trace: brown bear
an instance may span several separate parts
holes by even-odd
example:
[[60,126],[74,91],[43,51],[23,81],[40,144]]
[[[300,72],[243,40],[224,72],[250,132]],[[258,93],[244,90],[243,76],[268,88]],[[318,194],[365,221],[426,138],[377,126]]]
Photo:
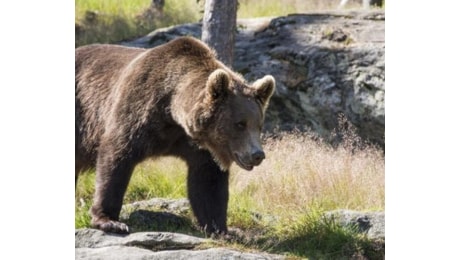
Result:
[[80,47],[75,50],[76,95],[75,116],[76,145],[75,150],[76,169],[75,182],[80,171],[96,168],[96,181],[94,201],[91,210],[93,227],[108,232],[129,233],[128,225],[118,221],[125,191],[135,165],[148,157],[165,156],[175,156],[184,159],[188,168],[187,190],[192,209],[200,226],[208,233],[227,233],[226,219],[227,213],[229,168],[232,162],[249,171],[261,163],[265,157],[260,138],[266,108],[275,88],[275,82],[273,76],[266,76],[251,84],[216,59],[215,53],[201,41],[188,37],[181,37],[158,47],[146,49],[97,44]]

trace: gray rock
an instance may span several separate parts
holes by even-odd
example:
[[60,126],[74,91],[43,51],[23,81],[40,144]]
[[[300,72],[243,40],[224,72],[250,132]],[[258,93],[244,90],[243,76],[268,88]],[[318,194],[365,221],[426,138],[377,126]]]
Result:
[[188,216],[191,211],[190,205],[187,199],[173,199],[155,198],[149,200],[136,202],[129,204],[123,206],[120,215],[121,221],[127,223],[132,232],[141,231],[162,231],[181,232],[188,233],[187,230],[189,231],[194,230],[192,222]]
[[109,247],[93,248],[75,248],[75,259],[77,260],[81,259],[96,260],[111,260],[144,259],[159,259],[152,257],[153,252],[149,250],[135,247],[115,246],[107,246]]
[[[338,113],[344,114],[349,121],[355,125],[360,136],[384,147],[385,113],[385,11],[357,11],[290,15],[285,17],[272,18],[240,19],[238,23],[238,31],[236,39],[234,69],[241,73],[249,82],[270,73],[277,79],[277,89],[267,112],[265,130],[271,130],[278,128],[282,130],[299,129],[312,129],[324,137],[328,137],[338,125]],[[196,23],[176,26],[157,30],[142,38],[121,44],[140,47],[155,47],[179,36],[189,35],[200,39],[202,24]]]
[[194,251],[181,250],[175,251],[165,251],[157,253],[158,257],[160,257],[156,259],[169,259],[173,260],[178,259],[184,260],[189,259],[202,260],[200,259],[209,260],[217,259],[228,260],[233,260],[241,259],[252,260],[275,259],[285,259],[284,256],[270,254],[260,253],[247,253],[225,248],[212,248],[210,249]]
[[139,232],[126,235],[110,234],[99,230],[91,229],[77,229],[75,232],[75,248],[97,248],[113,246],[132,246],[146,248],[152,250],[185,249],[189,249],[205,243],[211,243],[213,241],[182,234],[165,232]]
[[182,213],[186,212],[190,210],[190,204],[187,198],[177,199],[155,198],[143,201],[136,202],[129,204],[123,205],[123,210],[127,210],[148,209],[157,209],[164,210],[170,212]]
[[77,248],[75,253],[76,255],[76,259],[98,259],[123,260],[127,259],[164,260],[213,260],[217,259],[228,260],[236,260],[240,259],[249,260],[278,259],[285,259],[285,256],[267,254],[263,253],[259,254],[241,252],[234,250],[222,248],[214,248],[210,249],[193,251],[187,250],[165,251],[155,252],[148,250],[134,247],[112,246],[113,247],[95,248]]
[[357,227],[359,231],[366,234],[368,238],[376,240],[385,240],[385,212],[363,212],[347,210],[341,210],[331,211],[326,213],[326,217],[333,218],[340,226],[352,226]]
[[[125,235],[108,234],[98,230],[90,229],[79,229],[75,231],[75,259],[112,259],[116,260],[120,259],[246,259],[250,260],[254,259],[284,259],[284,256],[261,253],[247,253],[225,248],[212,248],[203,250],[203,248],[209,247],[216,244],[211,240],[204,239],[186,235],[174,233],[160,232],[142,232]],[[198,247],[202,250],[184,250],[187,249],[195,249]]]

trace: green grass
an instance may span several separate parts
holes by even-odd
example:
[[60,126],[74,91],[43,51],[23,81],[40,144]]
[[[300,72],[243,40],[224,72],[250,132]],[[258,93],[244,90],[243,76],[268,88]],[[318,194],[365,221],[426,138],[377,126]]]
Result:
[[[294,257],[310,257],[314,259],[334,259],[358,254],[372,259],[381,258],[381,251],[376,253],[373,244],[351,227],[342,227],[322,216],[325,211],[340,209],[370,211],[385,210],[384,156],[381,150],[367,145],[355,150],[351,145],[357,136],[348,135],[342,144],[335,148],[319,140],[309,133],[283,133],[271,138],[264,138],[264,147],[267,158],[261,165],[249,173],[235,166],[231,167],[230,190],[230,198],[228,212],[228,223],[230,230],[235,230],[234,239],[225,246],[264,250],[270,252],[287,254]],[[124,199],[124,204],[156,197],[177,198],[186,197],[186,165],[178,159],[168,157],[155,160],[148,160],[136,167],[126,195]],[[90,206],[94,188],[94,172],[89,172],[80,176],[76,191],[75,222],[76,228],[89,227],[90,221],[88,210]],[[191,212],[179,216],[172,224],[164,224],[153,221],[150,227],[136,226],[136,220],[128,224],[134,225],[134,231],[159,230],[201,235],[193,226],[196,222]],[[154,212],[161,212],[160,208]]]
[[132,178],[129,186],[125,198],[126,203],[157,197],[180,198],[186,197],[186,188],[185,163],[181,161],[170,158],[156,161],[149,160],[137,166],[133,173],[136,177]]
[[[294,13],[298,10],[295,5],[288,3],[287,4],[282,1],[264,0],[260,0],[256,1],[252,0],[240,0],[237,15],[238,18],[249,18],[258,17],[279,16],[286,15],[290,13]],[[283,1],[285,2],[293,2],[291,1]]]
[[[185,163],[181,161],[171,158],[165,158],[157,161],[148,160],[140,164],[136,167],[124,198],[124,204],[131,203],[137,201],[146,200],[150,198],[164,197],[173,198],[182,198],[186,197]],[[90,221],[89,210],[94,193],[95,173],[93,170],[79,175],[76,193],[75,208],[76,212],[75,223],[76,228],[90,227]]]
[[370,254],[365,250],[371,246],[371,241],[357,231],[357,227],[344,227],[340,226],[332,220],[324,217],[323,212],[312,208],[309,212],[293,217],[289,221],[290,225],[280,225],[272,228],[268,235],[277,239],[267,244],[272,245],[269,251],[276,252],[289,252],[290,255],[320,259],[334,259],[341,258],[345,256],[362,255]]
[[162,14],[149,9],[151,0],[135,0],[131,1],[113,0],[75,0],[75,7],[76,39],[76,46],[79,46],[92,43],[113,43],[146,35],[155,29],[183,23],[196,22],[201,18],[200,7],[195,1],[177,0],[170,0],[166,1]]

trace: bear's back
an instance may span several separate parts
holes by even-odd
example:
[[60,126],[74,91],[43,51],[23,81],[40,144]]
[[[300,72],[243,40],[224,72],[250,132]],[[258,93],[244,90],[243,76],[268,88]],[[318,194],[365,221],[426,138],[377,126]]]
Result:
[[135,48],[130,48],[121,46],[106,44],[93,44],[91,45],[83,46],[76,49],[75,54],[75,70],[77,78],[81,77],[83,73],[90,73],[98,77],[109,76],[119,71],[129,62],[140,54],[146,51],[145,49]]

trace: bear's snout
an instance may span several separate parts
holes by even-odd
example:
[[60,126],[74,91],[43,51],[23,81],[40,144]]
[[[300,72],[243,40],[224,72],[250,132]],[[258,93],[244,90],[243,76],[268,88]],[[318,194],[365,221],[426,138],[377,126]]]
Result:
[[265,153],[261,150],[256,150],[255,152],[242,154],[240,156],[238,153],[234,153],[235,160],[238,165],[242,168],[248,171],[252,170],[254,166],[257,166],[261,164],[261,163],[265,158]]
[[251,164],[255,166],[259,165],[265,158],[265,153],[262,151],[261,150],[254,152],[251,156]]

